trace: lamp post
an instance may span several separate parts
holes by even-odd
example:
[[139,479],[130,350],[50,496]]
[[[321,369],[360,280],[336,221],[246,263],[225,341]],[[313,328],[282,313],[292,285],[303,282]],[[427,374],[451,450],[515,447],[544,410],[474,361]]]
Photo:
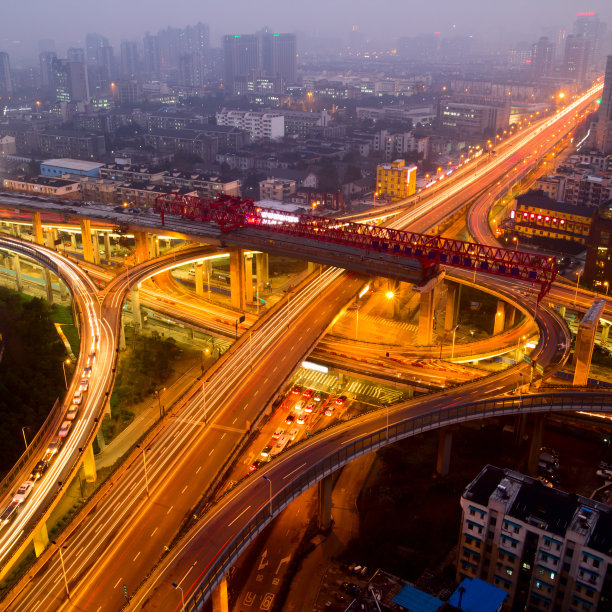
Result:
[[149,448],[151,447],[144,447],[144,445],[137,444],[136,447],[142,450],[143,462],[144,469],[145,481],[147,496],[148,497],[150,496],[149,489],[148,480],[148,476],[146,460],[146,451],[152,450]]
[[386,436],[387,442],[389,439],[389,408],[388,404],[383,404],[383,406],[386,410]]
[[359,304],[357,305],[356,314],[356,324],[355,339],[357,342],[358,338],[358,334],[359,318]]
[[[203,404],[203,406],[204,416],[203,414],[204,422],[205,426],[207,422],[207,417],[206,396],[206,384],[210,383],[210,378],[207,379],[202,381]],[[197,380],[201,380],[201,377],[197,377]]]
[[262,478],[268,482],[269,488],[269,504],[270,516],[272,516],[272,483],[271,479],[264,475],[262,475]]
[[608,295],[609,283],[610,282],[606,281],[603,283],[606,289],[605,288],[605,293],[606,297]]
[[453,333],[452,341],[451,360],[454,358],[454,351],[455,345],[456,331],[459,325],[458,323],[453,329],[452,331]]
[[68,390],[67,379],[66,371],[65,369],[65,365],[67,365],[71,363],[71,359],[67,359],[62,361],[62,365],[65,383],[66,390]]
[[30,430],[30,426],[24,426],[20,429],[22,429],[22,433],[26,450],[27,451],[29,445],[28,444],[26,437],[25,430]]
[[166,390],[166,388],[162,388],[154,391],[155,396],[157,397],[160,416],[160,420],[162,418],[164,410],[162,405],[161,402],[161,392]]
[[175,589],[177,589],[181,591],[181,595],[182,607],[183,612],[184,612],[185,608],[184,597],[184,592],[182,588],[182,587],[179,586],[179,584],[173,582],[172,585]]
[[52,540],[52,544],[58,546],[60,559],[63,575],[65,586],[66,592],[69,599],[70,599],[70,594],[67,579],[65,567],[63,559],[62,549],[66,549],[68,546],[56,544],[58,543]]
[[579,285],[580,278],[582,274],[582,270],[581,270],[576,273],[577,275],[577,279],[575,291],[574,302],[575,306],[577,303],[577,296]]

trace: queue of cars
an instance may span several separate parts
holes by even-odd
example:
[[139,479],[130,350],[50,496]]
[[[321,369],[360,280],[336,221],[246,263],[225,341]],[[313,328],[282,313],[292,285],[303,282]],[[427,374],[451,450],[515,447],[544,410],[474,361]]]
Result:
[[89,390],[89,378],[91,374],[91,369],[95,361],[98,336],[95,336],[91,351],[87,359],[87,365],[84,369],[79,386],[73,397],[55,436],[49,444],[44,454],[34,467],[28,479],[20,486],[9,504],[0,515],[0,527],[10,522],[21,510],[26,500],[33,490],[37,482],[45,473],[60,451],[63,444],[69,435],[73,424],[77,418],[84,398],[84,394]]

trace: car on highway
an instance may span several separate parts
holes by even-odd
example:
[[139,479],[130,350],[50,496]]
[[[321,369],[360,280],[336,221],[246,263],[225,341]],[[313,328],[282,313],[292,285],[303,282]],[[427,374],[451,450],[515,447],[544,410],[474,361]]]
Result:
[[316,393],[313,397],[312,399],[317,402],[320,402],[322,398],[320,393]]
[[29,480],[35,481],[42,477],[43,474],[45,473],[49,466],[48,461],[42,460],[35,465],[30,475]]
[[96,355],[95,351],[94,351],[90,353],[87,360],[87,366],[91,366],[94,364]]
[[296,422],[298,423],[296,424],[302,425],[304,424],[307,418],[305,415],[299,415]]
[[315,406],[314,402],[311,402],[306,405],[305,409],[304,409],[306,413],[310,413],[314,410]]
[[11,502],[5,509],[0,516],[0,525],[6,525],[19,511],[20,506],[20,502],[11,501]]
[[87,378],[83,378],[80,383],[79,390],[80,391],[84,392],[88,390],[89,384],[89,379]]
[[277,439],[284,434],[285,431],[284,428],[278,427],[272,435],[272,438]]
[[30,494],[34,487],[35,482],[31,480],[28,480],[21,485],[18,489],[13,498],[14,502],[22,503]]
[[326,409],[324,414],[328,417],[331,417],[333,414],[334,409],[332,405],[329,405]]
[[262,450],[260,454],[263,457],[268,457],[272,448],[273,447],[269,444],[262,449]]
[[91,367],[85,367],[82,375],[84,378],[85,379],[90,378],[91,374]]
[[73,423],[69,420],[65,420],[61,425],[59,430],[58,433],[58,437],[61,438],[66,438],[68,435],[70,431],[72,424]]
[[79,407],[78,405],[72,404],[67,411],[65,416],[66,420],[72,421],[76,419],[77,415],[78,415]]
[[299,401],[295,403],[294,410],[298,412],[302,410],[304,405],[304,403],[303,401]]
[[82,401],[83,397],[83,393],[79,390],[74,393],[74,394],[72,402],[74,404],[80,405]]
[[249,466],[248,473],[252,473],[258,469],[264,462],[263,460],[257,459]]
[[290,440],[290,441],[294,441],[297,436],[299,433],[299,428],[295,427],[294,427],[287,434]]
[[339,396],[335,401],[336,404],[341,406],[344,405],[347,399],[347,397],[343,395],[341,396]]
[[46,457],[52,458],[57,454],[61,448],[62,444],[62,439],[58,437],[54,437],[51,441],[48,446],[45,454],[45,458]]
[[294,386],[291,392],[293,394],[299,394],[302,392],[302,388],[298,385]]
[[285,422],[285,423],[289,425],[293,423],[295,419],[295,416],[292,414],[290,414],[286,417]]
[[313,396],[314,390],[310,388],[308,388],[303,391],[302,396],[305,398],[309,398]]

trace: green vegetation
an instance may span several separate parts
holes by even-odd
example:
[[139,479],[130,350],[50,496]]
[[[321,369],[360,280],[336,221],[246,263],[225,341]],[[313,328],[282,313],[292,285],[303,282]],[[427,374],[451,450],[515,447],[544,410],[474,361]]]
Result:
[[74,355],[78,358],[80,346],[80,339],[78,329],[74,324],[71,307],[55,304],[52,309],[52,321],[61,325],[64,334],[68,340]]
[[5,471],[11,467],[25,449],[21,428],[26,426],[30,428],[27,434],[30,440],[45,420],[56,398],[64,393],[65,389],[61,363],[66,356],[66,350],[54,327],[52,319],[52,307],[41,299],[24,297],[13,291],[0,287],[0,331],[3,335],[5,346],[4,356],[0,366],[0,429],[3,435],[3,443],[0,447],[0,470]]
[[134,414],[132,409],[134,405],[142,401],[164,385],[172,373],[172,364],[181,352],[172,338],[161,339],[157,333],[150,336],[136,336],[128,334],[126,338],[128,349],[120,355],[115,384],[111,398],[111,419],[105,419],[103,426],[104,437],[107,442],[114,437],[133,420]]

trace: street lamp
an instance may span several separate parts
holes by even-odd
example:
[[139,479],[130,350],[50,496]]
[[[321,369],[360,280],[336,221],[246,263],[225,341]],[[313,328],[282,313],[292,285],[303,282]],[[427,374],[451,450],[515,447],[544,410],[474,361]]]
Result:
[[579,285],[580,278],[582,274],[583,271],[581,270],[577,272],[576,271],[577,277],[576,288],[575,290],[574,303],[576,306],[577,302],[577,296]]
[[154,395],[157,397],[159,410],[160,414],[160,419],[162,418],[164,410],[162,405],[161,402],[161,392],[166,390],[166,388],[162,388],[154,391]]
[[143,462],[144,469],[145,481],[147,496],[148,497],[150,496],[149,492],[148,477],[146,461],[146,451],[152,450],[149,448],[151,447],[144,447],[144,445],[137,444],[136,447],[137,448],[142,450]]
[[606,289],[605,292],[606,297],[608,295],[609,283],[608,281],[604,281],[604,283],[603,283]]
[[68,547],[64,545],[59,545],[56,541],[52,540],[52,544],[58,546],[60,559],[65,585],[67,595],[70,600],[70,595],[64,563],[63,558],[62,549],[66,549]]
[[180,590],[181,592],[182,608],[183,612],[184,612],[185,608],[184,597],[184,592],[182,588],[182,587],[179,586],[179,584],[173,582],[172,585],[174,588]]
[[204,380],[200,377],[196,377],[198,381],[202,380],[203,405],[204,417],[203,415],[204,420],[204,424],[206,425],[207,419],[206,395],[206,384],[210,383],[210,378]]
[[262,478],[268,482],[269,488],[269,504],[270,516],[272,516],[272,483],[271,479],[264,475],[262,475]]
[[383,404],[383,406],[386,410],[386,436],[387,442],[389,439],[389,408],[388,404]]
[[62,361],[62,365],[65,382],[66,391],[67,389],[68,391],[67,378],[66,372],[65,368],[65,365],[67,365],[71,363],[71,359],[67,359]]
[[456,331],[459,325],[458,323],[453,329],[452,331],[453,333],[452,341],[451,360],[454,358],[454,351],[455,345]]
[[30,430],[30,426],[24,426],[20,429],[22,429],[22,433],[25,445],[26,451],[27,451],[29,445],[28,444],[26,437],[25,430]]

